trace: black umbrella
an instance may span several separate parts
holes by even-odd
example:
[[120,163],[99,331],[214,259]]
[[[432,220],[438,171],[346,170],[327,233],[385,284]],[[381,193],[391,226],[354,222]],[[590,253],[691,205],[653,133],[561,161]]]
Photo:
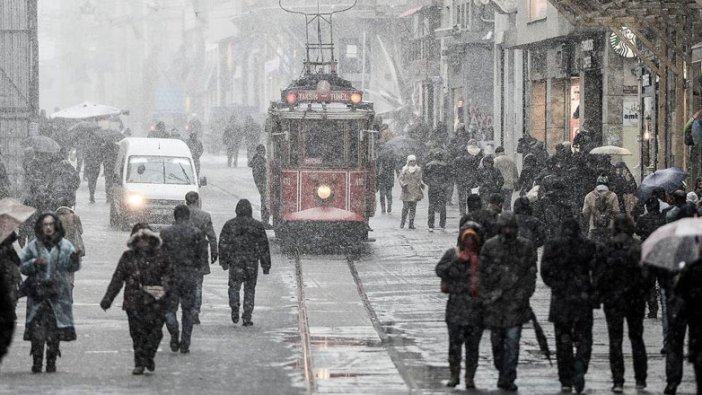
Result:
[[23,145],[29,147],[33,149],[35,153],[40,153],[55,154],[60,152],[61,146],[54,140],[45,136],[40,135],[36,136],[32,136],[24,140],[23,141]]
[[547,339],[544,332],[535,315],[532,309],[530,319],[532,322],[534,328],[535,336],[539,345],[541,351],[545,356],[549,362],[552,367],[551,355]]
[[658,170],[653,173],[648,175],[641,183],[636,193],[637,198],[641,201],[647,200],[651,195],[655,188],[663,188],[668,194],[683,186],[683,182],[688,176],[687,172],[679,168],[667,168],[665,169]]

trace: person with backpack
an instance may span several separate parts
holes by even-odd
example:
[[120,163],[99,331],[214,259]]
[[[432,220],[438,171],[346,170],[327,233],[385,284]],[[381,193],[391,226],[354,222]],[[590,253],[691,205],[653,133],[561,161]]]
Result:
[[618,199],[615,193],[611,191],[608,186],[609,182],[608,177],[602,175],[597,178],[597,184],[594,190],[586,195],[582,211],[583,219],[590,238],[595,241],[603,243],[612,235],[612,225],[614,217],[621,212]]
[[235,211],[236,217],[226,222],[220,234],[219,245],[220,263],[224,270],[229,270],[229,278],[228,289],[232,323],[236,324],[239,320],[240,291],[243,284],[244,290],[243,312],[241,316],[243,326],[253,326],[252,317],[254,306],[255,289],[258,275],[259,262],[265,276],[269,274],[271,267],[269,244],[264,225],[252,217],[252,208],[250,202],[242,198],[237,204]]
[[641,253],[641,243],[633,238],[634,225],[626,214],[622,213],[616,215],[613,221],[613,232],[598,250],[593,278],[598,299],[603,305],[609,336],[609,357],[613,383],[612,392],[622,394],[625,374],[623,351],[624,321],[626,321],[631,344],[636,386],[639,391],[646,387],[647,371],[647,354],[643,336],[646,298],[650,288],[650,282],[640,263]]

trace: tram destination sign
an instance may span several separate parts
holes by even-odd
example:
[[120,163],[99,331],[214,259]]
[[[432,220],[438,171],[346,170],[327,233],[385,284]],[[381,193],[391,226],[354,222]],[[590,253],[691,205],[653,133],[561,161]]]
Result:
[[332,102],[337,103],[350,103],[354,102],[354,95],[360,98],[362,92],[354,90],[334,90],[320,91],[319,89],[315,90],[310,90],[294,89],[283,92],[282,99],[289,102],[294,98],[294,102],[324,102],[328,103]]

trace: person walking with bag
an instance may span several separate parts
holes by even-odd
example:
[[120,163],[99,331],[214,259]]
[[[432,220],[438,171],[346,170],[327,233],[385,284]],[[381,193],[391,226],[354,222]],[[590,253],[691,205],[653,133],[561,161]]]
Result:
[[415,155],[408,155],[406,164],[402,169],[398,179],[400,185],[402,189],[400,199],[403,203],[400,228],[404,228],[406,221],[409,216],[409,229],[415,229],[414,225],[414,221],[416,213],[417,202],[422,200],[424,186],[422,182],[423,176],[422,170],[417,164],[417,160]]
[[27,297],[27,308],[24,340],[31,341],[31,354],[33,358],[32,373],[41,373],[44,354],[44,350],[46,345],[46,371],[51,373],[56,371],[56,359],[60,354],[60,342],[76,340],[72,309],[73,301],[70,279],[73,273],[80,269],[80,251],[76,251],[73,245],[65,239],[63,227],[57,216],[52,213],[44,213],[39,216],[35,224],[35,238],[25,246],[20,255],[20,272],[28,277],[23,284],[23,289]]
[[[201,203],[198,192],[191,191],[187,193],[185,197],[186,203],[190,211],[190,222],[198,229],[202,232],[206,239],[206,243],[203,247],[204,253],[201,269],[201,274],[198,280],[195,305],[195,314],[193,318],[194,324],[199,325],[200,321],[199,317],[202,304],[202,295],[204,276],[211,274],[210,264],[216,262],[218,258],[218,247],[216,234],[213,227],[211,215],[200,208]],[[209,247],[209,255],[210,259],[208,261],[208,245]]]
[[484,328],[482,322],[483,314],[478,291],[479,283],[478,279],[479,257],[483,234],[480,225],[474,222],[467,222],[460,229],[457,246],[446,251],[436,267],[435,272],[441,279],[441,290],[449,295],[446,306],[445,319],[448,328],[449,340],[449,360],[450,378],[445,386],[454,387],[460,383],[460,377],[462,354],[462,349],[465,344],[466,354],[466,362],[465,383],[466,389],[475,388],[474,377],[478,364],[479,346]]
[[269,249],[269,244],[264,225],[252,217],[252,208],[250,202],[246,199],[241,199],[237,204],[235,211],[236,217],[226,222],[220,234],[219,246],[220,256],[220,263],[224,270],[229,270],[229,276],[228,291],[232,322],[236,324],[239,320],[240,291],[243,284],[244,290],[244,298],[242,320],[242,326],[253,326],[252,317],[254,306],[259,261],[264,275],[268,275],[271,268],[271,259]]
[[151,228],[148,224],[138,223],[133,228],[127,244],[129,249],[123,253],[118,263],[109,285],[100,305],[103,310],[107,311],[124,285],[124,296],[122,309],[126,312],[129,324],[129,329],[133,344],[135,366],[132,374],[141,376],[146,368],[150,371],[155,371],[155,364],[154,359],[163,335],[162,330],[165,320],[166,294],[172,286],[173,272],[173,267],[161,252],[161,239]]

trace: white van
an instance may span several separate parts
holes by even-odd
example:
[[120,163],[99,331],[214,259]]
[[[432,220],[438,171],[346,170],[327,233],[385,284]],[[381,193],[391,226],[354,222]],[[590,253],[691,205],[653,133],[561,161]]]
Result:
[[113,177],[113,198],[110,208],[110,225],[127,231],[137,222],[168,224],[173,223],[173,210],[175,206],[185,203],[186,192],[194,191],[199,192],[199,186],[207,184],[205,179],[199,181],[189,147],[182,140],[174,139],[144,138],[126,138],[118,143],[119,151]]

